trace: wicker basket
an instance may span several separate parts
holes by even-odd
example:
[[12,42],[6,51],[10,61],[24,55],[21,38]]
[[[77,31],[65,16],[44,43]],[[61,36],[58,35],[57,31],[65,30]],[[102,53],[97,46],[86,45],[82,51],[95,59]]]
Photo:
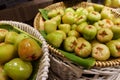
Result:
[[[106,61],[96,61],[95,66],[91,69],[83,69],[81,66],[75,65],[71,62],[65,58],[61,56],[61,53],[56,49],[48,44],[49,49],[51,53],[50,57],[51,61],[51,65],[50,69],[52,74],[50,74],[53,78],[49,80],[57,79],[55,80],[87,80],[85,79],[90,80],[88,79],[93,80],[93,79],[96,80],[119,80],[120,78],[119,79],[120,65],[119,67],[120,63],[120,59],[119,58],[117,59]],[[41,26],[42,28],[43,26],[42,18],[40,13],[38,13],[35,18],[34,21],[34,26],[37,30],[41,30]],[[66,4],[62,2],[58,2],[60,3],[56,3],[49,6],[44,9],[50,10],[54,9],[63,8],[63,9],[67,7],[68,7],[70,6],[66,6]],[[84,7],[88,6],[92,6],[93,4],[94,3],[81,2],[83,3],[78,3],[72,6],[73,8],[77,8],[81,6]],[[114,15],[118,17],[119,17],[119,12],[116,12],[116,10],[111,8],[110,8]],[[54,78],[53,76],[54,74]]]
[[39,62],[39,68],[37,72],[36,80],[47,80],[48,76],[49,69],[48,69],[50,65],[50,63],[48,62],[50,62],[48,50],[48,47],[45,40],[38,31],[31,26],[24,23],[13,21],[0,21],[0,25],[2,23],[9,24],[13,26],[17,27],[26,32],[34,36],[40,40],[42,41],[42,47],[43,53],[44,53]]

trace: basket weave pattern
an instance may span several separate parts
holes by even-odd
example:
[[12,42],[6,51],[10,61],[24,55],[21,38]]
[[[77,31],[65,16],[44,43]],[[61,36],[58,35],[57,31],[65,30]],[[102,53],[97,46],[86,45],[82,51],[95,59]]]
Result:
[[48,76],[49,69],[48,69],[50,65],[49,61],[50,62],[49,56],[47,42],[46,44],[45,40],[38,31],[31,26],[24,23],[13,21],[0,21],[0,25],[2,23],[9,24],[13,26],[17,27],[26,32],[34,36],[40,40],[42,41],[42,49],[44,54],[43,55],[40,60],[38,72],[36,78],[36,80],[47,80]]
[[[51,53],[50,58],[52,62],[51,63],[51,69],[53,73],[52,74],[57,77],[55,78],[54,76],[53,79],[60,80],[120,80],[119,74],[120,70],[120,58],[112,60],[106,61],[96,61],[95,66],[91,69],[83,69],[81,66],[75,65],[71,62],[67,60],[67,62],[63,55],[61,55],[61,53],[56,49],[48,44],[49,49],[50,53]],[[65,8],[69,6],[66,6],[63,2],[59,2],[59,3],[54,4],[47,7],[44,9],[50,10],[58,8]],[[39,30],[40,26],[41,28],[41,23],[40,23],[42,19],[41,15],[42,14],[38,13],[35,18],[34,21],[34,27]],[[82,2],[84,3],[82,3],[77,4],[71,7],[75,8],[82,7],[91,6],[94,4],[92,3]],[[114,9],[110,8],[113,14],[117,17],[120,17],[119,12],[118,12]],[[61,56],[62,56],[64,57],[58,57]],[[57,54],[57,58],[56,56]]]

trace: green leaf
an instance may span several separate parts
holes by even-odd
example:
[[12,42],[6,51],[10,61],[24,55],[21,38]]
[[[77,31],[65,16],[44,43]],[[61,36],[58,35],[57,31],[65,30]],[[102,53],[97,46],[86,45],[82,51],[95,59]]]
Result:
[[96,61],[95,59],[91,57],[89,58],[82,58],[78,56],[74,55],[74,53],[69,53],[59,49],[59,50],[63,55],[74,63],[78,64],[84,67],[85,68],[90,68],[94,66]]
[[44,19],[46,20],[50,19],[48,17],[48,11],[44,9],[39,9],[39,11]]
[[7,24],[3,23],[5,24],[0,24],[0,28],[7,29],[9,31],[14,31],[18,33],[23,33],[27,35],[32,38],[38,42],[41,47],[42,45],[42,41],[35,37],[24,31],[16,27],[9,24]]

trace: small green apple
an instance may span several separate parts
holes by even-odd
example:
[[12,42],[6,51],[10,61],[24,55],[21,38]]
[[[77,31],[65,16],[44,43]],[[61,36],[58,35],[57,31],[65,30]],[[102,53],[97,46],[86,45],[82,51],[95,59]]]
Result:
[[79,16],[82,15],[86,15],[87,17],[88,13],[88,10],[82,7],[80,7],[76,9],[75,15]]
[[8,76],[14,80],[27,80],[30,76],[32,72],[32,64],[29,62],[21,60],[23,59],[17,58],[15,58],[9,61],[10,62],[5,63],[4,68],[5,71]]
[[50,19],[56,21],[57,25],[58,26],[61,22],[61,17],[62,16],[58,15]]
[[105,7],[103,5],[99,4],[94,4],[93,6],[95,11],[100,12],[101,12],[101,10]]
[[113,0],[112,2],[112,6],[116,8],[119,8],[120,6],[120,0]]
[[120,41],[116,40],[112,40],[106,44],[108,47],[111,53],[111,56],[114,57],[120,57]]
[[66,38],[63,43],[64,49],[69,52],[73,52],[75,47],[77,43],[77,38],[74,36],[70,36]]
[[56,32],[58,32],[62,34],[63,34],[63,39],[66,39],[67,35],[66,34],[63,30],[56,30]]
[[104,5],[110,7],[112,6],[112,0],[105,0]]
[[84,23],[79,24],[76,28],[77,31],[81,33],[83,32],[83,28],[89,24],[86,22],[82,22]]
[[56,31],[57,27],[57,22],[53,20],[48,20],[44,22],[44,29],[47,34],[50,33],[54,31]]
[[81,23],[86,21],[87,19],[86,15],[81,15],[76,18],[76,22],[74,22],[78,25],[81,24]]
[[4,29],[0,29],[0,42],[4,42],[6,34],[8,33],[8,30]]
[[16,52],[15,46],[11,44],[4,43],[0,43],[0,64],[2,64],[6,62],[7,62],[15,57],[16,57],[17,53]]
[[75,22],[75,17],[73,13],[72,12],[68,12],[62,16],[62,22],[65,24],[74,24]]
[[72,24],[71,26],[71,30],[76,30],[76,29],[78,25],[76,24]]
[[94,7],[93,6],[89,6],[85,8],[87,9],[86,10],[89,12],[94,11]]
[[62,43],[64,38],[63,39],[63,34],[59,32],[54,31],[54,32],[47,34],[46,39],[48,43],[57,48],[59,48],[60,47]]
[[71,29],[71,25],[69,24],[60,24],[58,27],[58,29],[63,31],[67,34]]
[[52,11],[51,9],[48,13],[48,17],[51,18],[52,18],[58,15],[58,11],[54,9]]
[[113,39],[117,39],[120,38],[120,25],[115,25],[111,27],[111,29],[113,33]]
[[69,7],[65,9],[65,14],[69,12],[73,13],[74,15],[75,11],[72,7]]
[[101,12],[101,15],[102,19],[108,19],[112,20],[114,16],[111,12],[110,8],[104,7]]
[[93,40],[95,37],[97,33],[97,31],[96,27],[93,26],[93,25],[89,25],[84,27],[82,32],[83,36],[86,40]]
[[95,22],[100,20],[101,18],[101,14],[100,13],[95,11],[90,11],[92,12],[89,12],[87,17],[90,22]]
[[80,37],[79,31],[78,33],[76,30],[72,30],[70,31],[69,31],[67,35],[68,37],[71,36],[75,36],[76,38]]
[[14,44],[17,38],[18,34],[18,33],[14,31],[11,31],[7,33],[5,39],[5,43],[7,43]]

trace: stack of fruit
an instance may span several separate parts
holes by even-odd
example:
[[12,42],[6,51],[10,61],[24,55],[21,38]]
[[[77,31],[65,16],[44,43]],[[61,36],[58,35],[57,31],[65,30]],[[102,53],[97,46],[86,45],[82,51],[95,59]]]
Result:
[[119,8],[120,6],[120,0],[105,0],[104,5],[105,3],[105,6],[116,8]]
[[40,31],[42,35],[44,30],[44,32],[45,32],[43,36],[44,36],[48,43],[52,45],[54,47],[58,49],[60,49],[73,54],[82,58],[85,58],[92,57],[96,60],[100,61],[104,61],[108,60],[112,58],[116,58],[120,57],[120,38],[120,18],[116,18],[112,12],[111,13],[111,9],[102,5],[96,4],[91,5],[93,6],[87,6],[86,8],[80,7],[79,7],[76,9],[69,7],[64,9],[60,8],[58,8],[50,10],[40,9],[41,14],[43,18],[43,23],[41,26]]
[[6,24],[0,24],[0,80],[7,80],[11,79],[16,80],[27,80],[31,75],[33,71],[33,68],[32,61],[38,60],[42,55],[42,51],[41,46],[37,41],[37,40],[32,37],[28,34],[23,31],[18,29],[19,28],[14,28],[13,26]]

